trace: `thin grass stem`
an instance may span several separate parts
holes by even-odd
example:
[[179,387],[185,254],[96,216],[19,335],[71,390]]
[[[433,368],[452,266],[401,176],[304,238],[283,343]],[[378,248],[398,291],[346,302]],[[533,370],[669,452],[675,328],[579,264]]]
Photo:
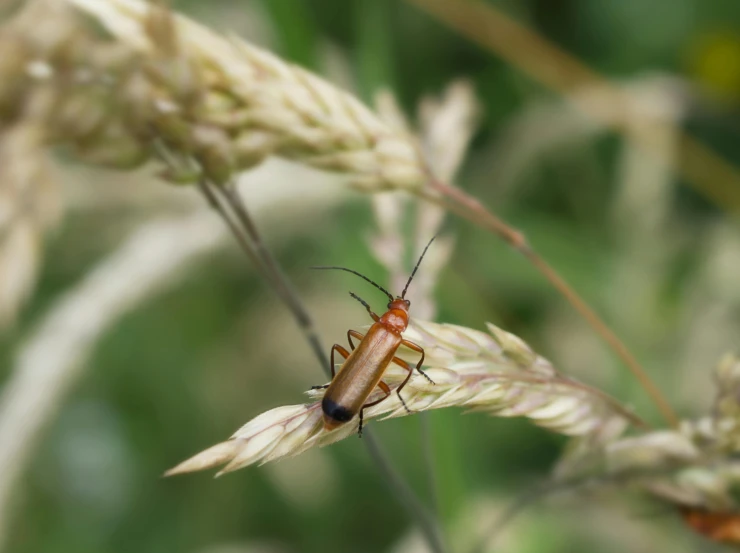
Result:
[[431,550],[435,553],[442,553],[446,551],[436,516],[424,506],[407,482],[395,468],[389,457],[373,434],[369,434],[364,429],[363,434],[369,454],[379,469],[390,489],[401,504],[409,513],[413,513],[413,517],[419,526]]
[[421,439],[421,449],[425,464],[429,499],[431,510],[437,520],[439,517],[439,505],[436,474],[437,474],[433,448],[433,426],[430,419],[431,413],[420,413]]
[[[216,186],[201,180],[198,185],[209,203],[222,217],[244,251],[259,271],[274,288],[293,315],[327,376],[331,375],[330,361],[326,355],[317,330],[313,320],[276,259],[267,248],[239,193],[233,185],[222,187]],[[389,484],[389,488],[401,505],[416,523],[433,553],[446,553],[436,518],[426,508],[400,473],[395,467],[372,432],[366,430],[364,434],[364,443],[383,480]]]
[[303,303],[277,261],[266,246],[241,197],[234,186],[231,184],[223,187],[215,187],[233,209],[234,214],[251,241],[252,246],[268,278],[279,295],[291,312],[305,336],[313,352],[327,375],[331,374],[330,361],[322,344],[315,324]]

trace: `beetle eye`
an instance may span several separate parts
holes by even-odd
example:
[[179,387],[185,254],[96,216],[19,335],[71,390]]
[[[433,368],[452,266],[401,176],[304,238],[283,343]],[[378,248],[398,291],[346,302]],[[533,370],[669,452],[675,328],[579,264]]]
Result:
[[388,309],[391,309],[392,302],[389,302],[387,306]]

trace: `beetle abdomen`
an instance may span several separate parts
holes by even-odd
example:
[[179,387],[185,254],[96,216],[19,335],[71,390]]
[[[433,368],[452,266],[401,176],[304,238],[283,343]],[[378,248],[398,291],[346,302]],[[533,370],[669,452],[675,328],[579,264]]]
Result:
[[327,430],[330,430],[339,426],[351,420],[355,414],[345,407],[341,406],[331,399],[325,396],[322,402],[322,410],[324,414],[324,424]]

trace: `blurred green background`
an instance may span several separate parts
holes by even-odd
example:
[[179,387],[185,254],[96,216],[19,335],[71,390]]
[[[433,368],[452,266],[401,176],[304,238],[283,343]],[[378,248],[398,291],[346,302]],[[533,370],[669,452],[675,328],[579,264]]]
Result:
[[[304,401],[303,391],[325,379],[299,332],[270,288],[246,264],[231,240],[107,331],[38,447],[16,498],[8,553],[325,552],[426,551],[413,526],[356,438],[270,466],[251,467],[217,480],[207,473],[162,480],[162,471],[232,434],[243,422],[272,407]],[[683,417],[707,412],[712,395],[711,369],[723,352],[736,348],[740,321],[740,237],[731,207],[711,201],[689,183],[615,132],[596,127],[567,108],[562,97],[410,4],[389,0],[176,1],[172,7],[220,31],[233,31],[350,89],[369,103],[377,90],[389,87],[412,117],[422,97],[439,94],[456,78],[470,79],[482,108],[480,125],[456,182],[528,235],[532,243],[603,316],[633,350]],[[666,108],[669,132],[685,129],[727,160],[740,166],[740,4],[735,0],[502,0],[489,3],[553,42],[646,102],[645,128]],[[525,260],[489,234],[451,217],[443,232],[456,237],[455,253],[437,283],[438,320],[481,329],[488,320],[522,337],[561,370],[607,390],[657,423],[660,419],[632,378],[587,326]],[[448,409],[428,414],[439,513],[452,552],[465,551],[506,504],[546,476],[565,441],[520,420],[500,420]],[[368,196],[352,192],[321,218],[305,212],[288,216],[276,209],[260,214],[260,226],[318,321],[326,345],[343,341],[346,329],[367,324],[365,313],[345,292],[359,285],[336,275],[311,273],[311,264],[343,264],[386,283],[384,269],[369,253],[366,240],[376,227]],[[529,509],[500,536],[498,551],[535,553],[586,552],[723,551],[689,532],[669,509],[607,494],[543,502]],[[0,371],[9,375],[17,347],[64,290],[76,283],[141,221],[171,208],[158,199],[147,202],[102,202],[93,207],[72,204],[59,230],[49,239],[38,290],[16,326],[0,337]],[[371,425],[412,487],[431,502],[421,418],[416,416]],[[104,194],[110,176],[103,171],[86,174],[94,194]],[[148,176],[148,186],[165,186]]]

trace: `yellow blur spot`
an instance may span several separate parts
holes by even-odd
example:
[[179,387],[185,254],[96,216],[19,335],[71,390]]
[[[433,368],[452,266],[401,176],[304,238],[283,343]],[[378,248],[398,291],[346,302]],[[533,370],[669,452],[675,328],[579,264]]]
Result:
[[726,30],[722,30],[701,34],[688,49],[688,57],[689,73],[693,78],[724,99],[740,103],[740,34]]

